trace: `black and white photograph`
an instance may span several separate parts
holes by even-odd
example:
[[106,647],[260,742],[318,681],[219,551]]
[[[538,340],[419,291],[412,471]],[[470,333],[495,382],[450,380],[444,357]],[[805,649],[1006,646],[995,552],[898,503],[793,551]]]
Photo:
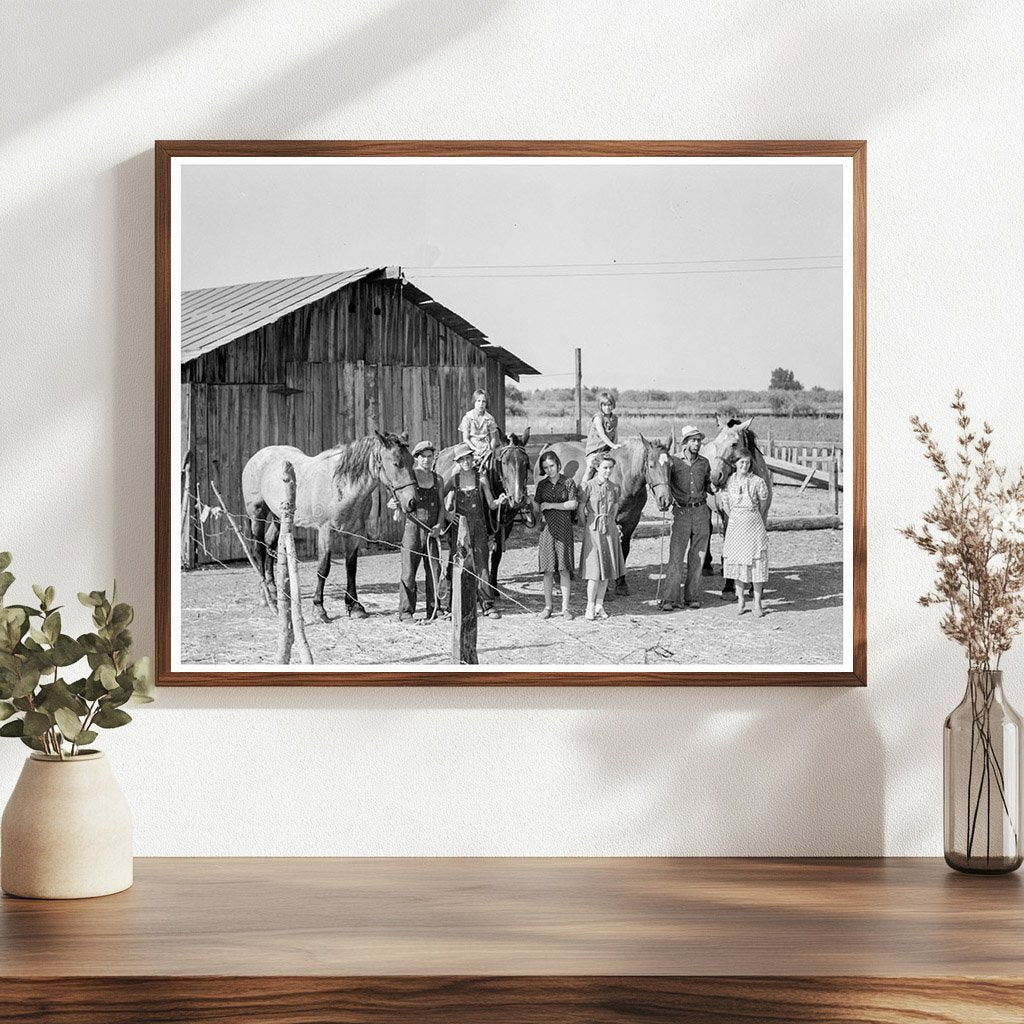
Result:
[[854,663],[854,313],[853,160],[847,156],[188,156],[170,160],[169,562],[170,667],[173,672],[359,673],[361,678],[456,673],[465,683],[486,669],[514,676],[632,673],[683,680],[737,673],[849,674]]

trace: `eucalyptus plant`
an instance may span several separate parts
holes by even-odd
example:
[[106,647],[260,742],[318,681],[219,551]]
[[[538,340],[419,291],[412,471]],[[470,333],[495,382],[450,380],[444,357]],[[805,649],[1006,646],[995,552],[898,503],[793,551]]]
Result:
[[[17,737],[31,749],[64,759],[75,756],[81,747],[96,740],[99,729],[112,729],[128,724],[132,719],[124,705],[152,702],[154,690],[147,657],[132,661],[133,638],[129,629],[135,615],[131,604],[116,602],[116,581],[109,600],[104,590],[78,594],[78,600],[91,610],[95,631],[74,637],[62,632],[61,609],[53,587],[32,586],[38,605],[5,604],[5,596],[15,578],[8,570],[12,558],[9,552],[0,552],[0,722],[0,736]],[[85,659],[90,672],[70,683],[63,676]]]

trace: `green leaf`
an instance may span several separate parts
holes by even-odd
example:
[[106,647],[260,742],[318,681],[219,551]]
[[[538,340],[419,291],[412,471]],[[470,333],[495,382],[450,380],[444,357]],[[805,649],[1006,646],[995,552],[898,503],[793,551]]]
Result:
[[63,736],[72,742],[80,742],[79,737],[82,730],[82,722],[76,714],[67,708],[61,707],[54,712],[55,721]]
[[96,731],[89,730],[85,730],[80,732],[75,742],[80,745],[91,743],[97,738],[98,734]]
[[12,574],[6,571],[2,571],[0,574],[0,599],[2,599],[13,582],[15,578]]
[[50,644],[51,642],[47,635],[40,630],[34,627],[30,627],[29,634],[30,638],[37,644],[41,645],[46,644]]
[[24,723],[24,735],[31,737],[40,737],[46,733],[52,724],[51,720],[49,715],[36,711],[30,711],[25,714]]
[[100,681],[106,690],[111,691],[119,688],[115,671],[112,665],[106,664],[102,664],[97,671],[97,676]]
[[0,737],[20,737],[24,735],[24,723],[23,719],[19,718],[11,721],[7,722],[2,726],[0,726]]
[[[42,743],[38,738],[23,736],[20,737],[22,743],[23,743],[35,751],[46,752],[46,749]],[[2,733],[2,729],[0,729],[0,733]]]
[[41,606],[45,608],[47,604],[46,599],[46,589],[39,585],[33,584],[32,589],[40,603]]
[[24,698],[30,696],[35,690],[39,682],[40,676],[40,669],[34,665],[26,665],[22,670],[21,674],[18,681],[13,688],[12,698]]
[[86,653],[79,643],[68,635],[62,634],[57,638],[51,653],[53,662],[56,666],[64,667],[72,665],[82,659]]
[[0,721],[4,721],[18,712],[14,705],[6,701],[0,701]]
[[47,639],[51,644],[55,643],[61,632],[61,618],[59,612],[53,611],[46,618],[43,623],[41,628]]
[[88,712],[88,704],[73,692],[66,682],[62,679],[58,679],[52,683],[41,686],[36,705],[39,710],[54,712],[59,708],[67,709],[80,718],[84,717]]
[[121,603],[114,606],[110,620],[110,625],[115,628],[121,629],[131,624],[134,617],[134,612],[132,606],[126,603]]
[[78,642],[90,655],[90,666],[93,668],[97,667],[98,661],[94,664],[92,659],[92,655],[109,655],[111,651],[111,645],[106,639],[90,632],[79,637]]
[[11,553],[7,551],[0,551],[0,571],[6,570],[10,566],[12,559]]
[[52,609],[53,602],[55,598],[55,588],[52,586],[48,586],[45,591],[44,595],[45,599],[45,604],[47,608]]
[[82,695],[86,701],[95,701],[105,696],[108,692],[96,675],[92,674],[86,681],[84,690]]
[[99,602],[97,593],[93,592],[89,594],[78,592],[78,598],[81,604],[88,607],[95,607]]
[[0,652],[0,670],[12,672],[16,674],[20,674],[21,662],[15,655],[7,652]]
[[100,728],[109,729],[116,728],[127,724],[132,721],[131,716],[119,708],[112,707],[108,705],[104,705],[97,713],[92,722]]

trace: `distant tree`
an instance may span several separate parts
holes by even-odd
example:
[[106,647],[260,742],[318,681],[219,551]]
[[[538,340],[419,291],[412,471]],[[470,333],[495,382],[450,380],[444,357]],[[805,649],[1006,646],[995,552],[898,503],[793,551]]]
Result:
[[791,398],[783,391],[776,390],[768,392],[768,402],[771,410],[774,415],[785,415],[789,414],[791,406]]
[[802,384],[796,380],[793,371],[781,367],[777,367],[772,372],[769,387],[770,390],[777,390],[788,391],[803,390]]

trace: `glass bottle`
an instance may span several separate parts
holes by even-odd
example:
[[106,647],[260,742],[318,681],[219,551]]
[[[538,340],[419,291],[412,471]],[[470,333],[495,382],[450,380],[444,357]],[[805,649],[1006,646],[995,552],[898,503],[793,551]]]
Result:
[[965,697],[944,722],[944,859],[953,869],[974,873],[1004,873],[1016,870],[1022,864],[1021,827],[1021,718],[1004,699],[1001,670],[970,669]]

